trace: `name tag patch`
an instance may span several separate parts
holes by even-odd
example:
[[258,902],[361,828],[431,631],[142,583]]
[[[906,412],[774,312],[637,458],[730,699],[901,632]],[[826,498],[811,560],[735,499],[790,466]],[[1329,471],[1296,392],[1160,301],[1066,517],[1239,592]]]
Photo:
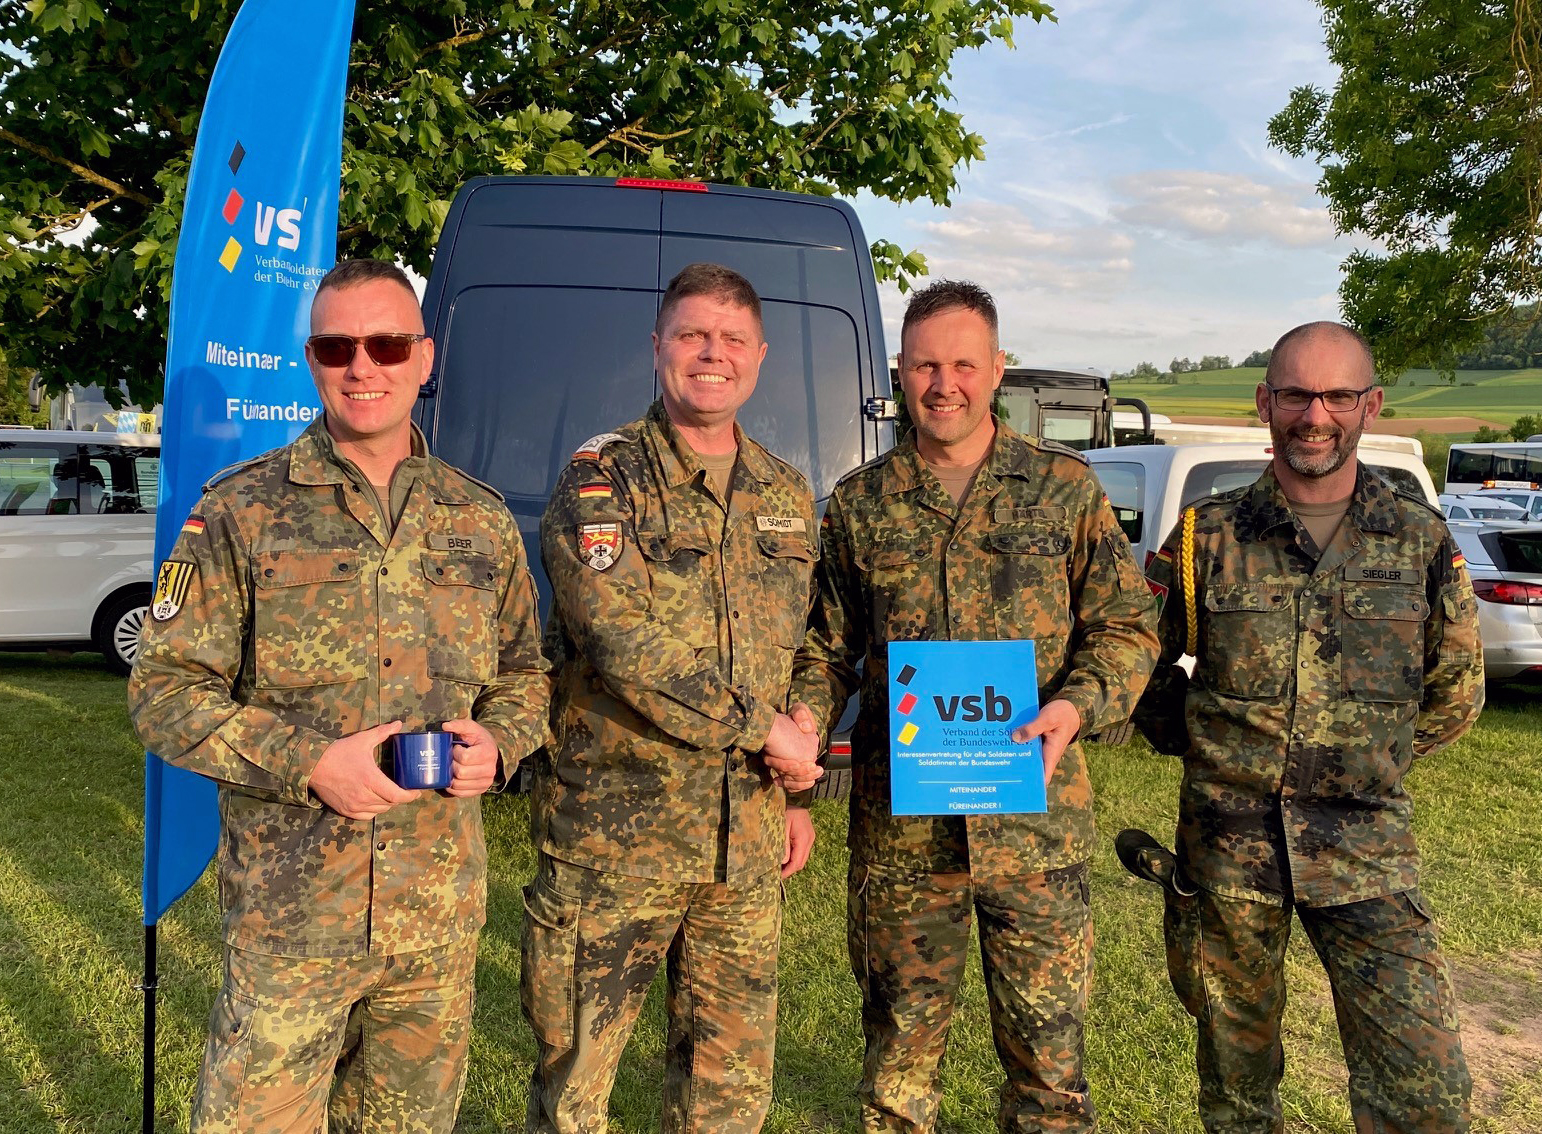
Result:
[[589,567],[598,571],[605,571],[614,565],[622,549],[621,525],[617,523],[584,523],[577,526],[579,556]]
[[494,543],[489,537],[472,534],[464,535],[455,533],[429,532],[426,537],[429,548],[437,550],[458,551],[490,555],[494,554]]
[[1417,569],[1411,569],[1380,567],[1352,567],[1345,568],[1345,580],[1353,582],[1392,583],[1410,585],[1418,585],[1424,581],[1423,572]]
[[764,532],[806,532],[807,528],[804,518],[800,516],[783,517],[756,515],[757,530]]

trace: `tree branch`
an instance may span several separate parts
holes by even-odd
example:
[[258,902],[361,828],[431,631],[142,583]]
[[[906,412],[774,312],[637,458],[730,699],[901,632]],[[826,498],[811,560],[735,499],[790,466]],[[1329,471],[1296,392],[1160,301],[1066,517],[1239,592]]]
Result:
[[154,208],[155,202],[140,193],[93,171],[40,145],[34,143],[0,127],[0,138],[45,160],[68,169],[82,179],[109,191],[116,197],[123,197],[149,208]]
[[108,203],[113,199],[109,197],[92,202],[82,209],[76,212],[56,217],[37,233],[34,239],[41,240],[51,236],[55,233],[72,230],[85,220],[94,210]]

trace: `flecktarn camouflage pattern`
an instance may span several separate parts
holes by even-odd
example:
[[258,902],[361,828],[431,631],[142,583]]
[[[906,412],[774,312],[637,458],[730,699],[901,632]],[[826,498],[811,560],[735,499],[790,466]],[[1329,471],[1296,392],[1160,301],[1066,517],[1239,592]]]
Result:
[[560,477],[542,522],[543,559],[555,593],[546,644],[557,670],[551,755],[537,769],[532,806],[533,841],[542,853],[537,877],[527,890],[524,952],[525,1011],[538,1040],[528,1130],[602,1130],[615,1069],[652,971],[665,959],[670,977],[670,1050],[662,1129],[754,1132],[767,1112],[774,1038],[781,864],[786,833],[784,794],[758,756],[778,712],[785,711],[793,654],[803,635],[812,590],[814,511],[805,477],[736,430],[738,457],[727,502],[657,402],[644,419],[585,443]]
[[1435,930],[1418,895],[1418,858],[1404,778],[1413,760],[1436,752],[1461,736],[1482,711],[1484,688],[1475,596],[1461,557],[1440,515],[1421,500],[1402,495],[1362,464],[1347,516],[1320,557],[1272,474],[1196,506],[1194,570],[1198,649],[1192,680],[1175,664],[1184,652],[1189,605],[1181,581],[1182,541],[1175,531],[1150,565],[1151,580],[1169,591],[1161,620],[1162,660],[1135,718],[1147,735],[1184,754],[1177,848],[1183,872],[1202,894],[1170,903],[1167,922],[1170,968],[1179,997],[1200,1022],[1201,1112],[1209,1131],[1278,1131],[1278,1011],[1283,1006],[1282,945],[1294,906],[1333,980],[1358,1129],[1433,1132],[1466,1129],[1468,1079]]
[[[425,454],[422,436],[395,476],[405,501],[394,531],[380,514],[372,490],[357,468],[339,458],[320,419],[291,445],[250,461],[209,486],[167,560],[182,566],[166,596],[177,601],[147,622],[128,693],[135,726],[144,744],[169,762],[218,780],[222,829],[218,868],[225,941],[229,949],[311,963],[293,970],[302,984],[373,969],[386,959],[473,941],[484,919],[486,857],[479,800],[427,792],[370,820],[351,820],[324,807],[307,789],[311,771],[333,740],[397,719],[410,731],[472,716],[498,740],[507,771],[546,739],[549,684],[535,620],[535,595],[514,521],[495,494]],[[260,1045],[244,1063],[255,1077],[264,1074]],[[247,1129],[278,1129],[271,1117],[236,1123]],[[234,992],[226,988],[212,1022],[217,1028]],[[311,1002],[296,989],[294,1014]],[[325,1050],[309,1054],[331,1066]]]
[[895,817],[890,808],[887,645],[890,641],[1034,639],[1040,701],[1061,697],[1076,707],[1085,734],[1129,717],[1156,653],[1154,601],[1101,489],[1078,453],[1020,436],[999,423],[992,451],[960,507],[926,467],[911,439],[839,483],[823,520],[818,596],[796,667],[792,697],[807,702],[827,732],[860,683],[860,713],[853,735],[850,922],[854,973],[863,989],[867,1053],[861,1090],[866,1130],[930,1130],[935,1116],[938,1067],[972,907],[990,964],[996,1045],[1006,1072],[1000,1119],[1003,1130],[1088,1130],[1095,1122],[1081,1067],[1081,1022],[1092,961],[1083,869],[1094,839],[1091,787],[1080,745],[1068,747],[1048,787],[1048,814]]

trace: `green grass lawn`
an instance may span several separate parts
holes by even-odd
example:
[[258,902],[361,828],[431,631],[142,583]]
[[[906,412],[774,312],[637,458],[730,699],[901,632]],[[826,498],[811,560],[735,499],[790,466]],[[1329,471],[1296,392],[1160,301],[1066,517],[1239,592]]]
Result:
[[[125,719],[124,686],[93,659],[0,654],[0,1132],[139,1130],[141,915],[142,759]],[[1474,734],[1414,773],[1427,893],[1439,912],[1459,988],[1479,1092],[1477,1131],[1488,1134],[1542,1131],[1542,708],[1534,686],[1498,689]],[[1112,835],[1135,824],[1171,836],[1178,766],[1138,745],[1091,753],[1103,840],[1093,869],[1098,971],[1088,1037],[1089,1076],[1110,1134],[1197,1132],[1191,1029],[1168,988],[1162,957],[1157,890],[1123,875],[1112,858]],[[815,811],[821,839],[810,867],[789,884],[781,967],[782,1011],[772,1131],[853,1130],[860,1046],[856,998],[844,947],[844,808],[824,802]],[[520,1015],[518,989],[519,890],[532,868],[522,798],[497,798],[487,804],[492,867],[489,926],[483,940],[472,1068],[459,1130],[489,1132],[520,1128],[533,1045]],[[161,923],[160,1116],[165,1131],[183,1130],[220,962],[214,890],[207,876]],[[1350,1131],[1338,1045],[1321,970],[1299,934],[1293,944],[1285,1096],[1291,1131]],[[996,1071],[977,957],[965,983],[945,1072],[944,1131],[992,1131]],[[612,1106],[614,1131],[654,1130],[662,1065],[663,1003],[656,985],[622,1067]]]
[[[1395,410],[1398,418],[1471,416],[1502,423],[1506,428],[1518,417],[1542,411],[1542,368],[1510,371],[1457,371],[1453,385],[1429,370],[1409,371],[1387,390],[1385,404]],[[1114,383],[1115,395],[1144,399],[1153,411],[1173,416],[1255,416],[1253,391],[1264,375],[1264,368],[1237,368],[1180,375],[1176,386],[1137,381]]]

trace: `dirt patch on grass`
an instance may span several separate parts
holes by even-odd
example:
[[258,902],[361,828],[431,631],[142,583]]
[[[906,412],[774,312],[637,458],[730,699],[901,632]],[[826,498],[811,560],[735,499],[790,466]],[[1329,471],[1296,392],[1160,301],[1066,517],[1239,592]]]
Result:
[[1542,952],[1521,952],[1480,964],[1452,963],[1451,968],[1461,1011],[1463,1046],[1474,1080],[1474,1111],[1491,1112],[1499,1107],[1507,1085],[1534,1073],[1542,1063]]
[[[1468,416],[1422,417],[1399,417],[1389,419],[1380,417],[1370,428],[1369,432],[1393,435],[1410,436],[1422,430],[1437,434],[1469,434],[1484,426],[1505,432],[1509,427],[1508,423]],[[1191,416],[1173,417],[1172,421],[1190,424],[1221,425],[1260,425],[1253,416]]]

